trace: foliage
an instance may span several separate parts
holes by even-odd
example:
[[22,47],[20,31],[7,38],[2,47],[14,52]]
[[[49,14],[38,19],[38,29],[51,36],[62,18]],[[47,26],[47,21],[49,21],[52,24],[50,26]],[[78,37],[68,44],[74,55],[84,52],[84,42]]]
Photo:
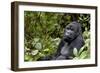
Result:
[[[63,13],[59,13],[47,12],[39,12],[25,11],[24,14],[24,24],[25,22],[24,30],[25,34],[23,35],[25,36],[24,41],[25,54],[24,59],[26,61],[36,61],[41,58],[47,56],[53,55],[56,51],[58,47],[60,41],[63,35],[63,33],[65,26],[66,26],[71,22],[72,22],[71,16],[74,14]],[[78,16],[78,23],[79,21],[82,25],[82,31],[85,42],[85,44],[81,49],[79,52],[75,49],[74,48],[73,52],[75,56],[74,59],[77,58],[81,59],[85,58],[89,58],[90,52],[90,42],[89,44],[90,40],[90,15],[88,14],[77,14]]]

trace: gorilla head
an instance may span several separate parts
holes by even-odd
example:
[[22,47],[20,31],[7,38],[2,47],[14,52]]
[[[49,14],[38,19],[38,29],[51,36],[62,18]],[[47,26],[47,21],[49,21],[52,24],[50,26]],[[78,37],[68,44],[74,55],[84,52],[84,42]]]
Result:
[[70,42],[74,40],[78,35],[82,35],[81,27],[79,23],[74,21],[75,22],[73,22],[66,26],[66,27],[64,31],[63,40],[67,42]]

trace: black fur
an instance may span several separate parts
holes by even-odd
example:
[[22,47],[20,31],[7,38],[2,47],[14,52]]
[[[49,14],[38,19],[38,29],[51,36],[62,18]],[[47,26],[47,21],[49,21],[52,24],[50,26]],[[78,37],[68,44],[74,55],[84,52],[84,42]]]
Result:
[[84,45],[84,41],[82,35],[81,25],[76,21],[74,21],[68,25],[65,29],[64,33],[64,37],[62,39],[60,43],[56,54],[54,59],[58,60],[67,59],[72,59],[74,55],[73,54],[73,49],[76,48],[77,48],[78,52],[83,45]]

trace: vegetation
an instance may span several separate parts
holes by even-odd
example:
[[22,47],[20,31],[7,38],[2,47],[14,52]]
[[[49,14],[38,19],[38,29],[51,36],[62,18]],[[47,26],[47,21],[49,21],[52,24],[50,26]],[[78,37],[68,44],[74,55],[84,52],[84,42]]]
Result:
[[[63,35],[63,33],[65,26],[67,26],[71,21],[72,23],[72,16],[73,14],[64,13],[60,13],[46,12],[39,12],[25,11],[24,14],[24,19],[25,17],[24,24],[25,22],[24,31],[25,31],[24,38],[24,43],[25,47],[24,45],[25,50],[24,53],[25,51],[24,55],[25,53],[24,60],[27,61],[36,61],[40,58],[51,55],[53,55],[56,51],[60,41]],[[85,59],[90,58],[90,15],[88,14],[77,14],[78,16],[77,15],[78,19],[78,22],[80,22],[82,26],[82,31],[85,42],[85,45],[81,48],[79,52],[78,52],[75,47],[73,51],[73,52],[75,56],[73,59]]]

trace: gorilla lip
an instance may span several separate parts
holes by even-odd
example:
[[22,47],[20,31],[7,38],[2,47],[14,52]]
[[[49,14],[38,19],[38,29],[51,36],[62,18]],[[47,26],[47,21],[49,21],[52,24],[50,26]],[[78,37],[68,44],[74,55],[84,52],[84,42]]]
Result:
[[71,40],[71,37],[63,37],[64,41],[69,42],[67,41]]

